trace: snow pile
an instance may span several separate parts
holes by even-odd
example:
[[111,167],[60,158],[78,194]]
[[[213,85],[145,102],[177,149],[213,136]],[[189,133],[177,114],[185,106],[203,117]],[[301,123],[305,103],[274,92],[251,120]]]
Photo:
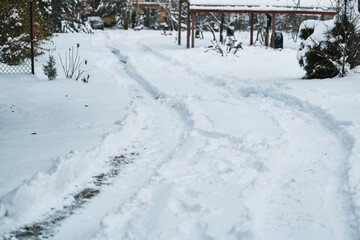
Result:
[[37,174],[32,178],[4,197],[0,198],[1,209],[2,214],[0,217],[0,232],[5,232],[20,226],[34,220],[34,216],[38,216],[35,219],[49,212],[58,210],[65,206],[70,205],[75,199],[71,196],[76,193],[85,185],[86,185],[91,177],[100,174],[106,170],[106,164],[110,156],[117,156],[120,147],[114,143],[119,143],[121,139],[115,135],[109,135],[104,140],[102,146],[94,148],[94,149],[84,153],[78,152],[71,152],[66,156],[60,159],[48,173],[41,172]]

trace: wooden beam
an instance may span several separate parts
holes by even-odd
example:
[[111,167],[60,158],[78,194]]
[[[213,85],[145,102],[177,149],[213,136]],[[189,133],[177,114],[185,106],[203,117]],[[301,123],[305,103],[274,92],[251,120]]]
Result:
[[187,48],[190,48],[190,4],[191,3],[187,2]]
[[269,26],[270,28],[269,24],[270,26],[269,21],[270,15],[268,14],[266,14],[266,21],[265,36],[265,47],[268,47],[269,45]]
[[195,12],[191,12],[192,20],[192,30],[191,34],[192,40],[192,46],[190,47],[194,48],[195,34],[194,30],[195,28]]
[[279,14],[300,14],[319,15],[328,15],[333,16],[337,14],[337,12],[333,11],[326,12],[322,11],[301,11],[281,10],[255,10],[231,10],[205,9],[193,9],[191,10],[197,13],[201,12],[206,13],[247,13],[266,14],[274,14],[272,13]]
[[250,45],[253,45],[253,39],[254,23],[254,13],[250,13]]
[[272,15],[272,34],[271,38],[272,44],[272,48],[275,48],[275,40],[276,24],[276,15],[274,12]]
[[182,0],[179,0],[179,9],[178,24],[178,45],[181,45],[181,30],[182,14]]

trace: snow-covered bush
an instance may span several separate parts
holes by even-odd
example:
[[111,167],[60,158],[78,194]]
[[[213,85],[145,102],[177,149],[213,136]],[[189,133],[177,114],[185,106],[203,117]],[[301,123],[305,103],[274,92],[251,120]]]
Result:
[[[299,36],[301,42],[298,54],[299,65],[302,66],[306,72],[305,78],[309,79],[320,78],[332,78],[338,76],[345,76],[349,70],[354,68],[360,64],[360,34],[359,15],[357,11],[349,11],[345,7],[333,20],[325,21],[326,22],[313,20],[305,21],[301,26]],[[346,2],[345,6],[348,6],[349,2]]]
[[300,47],[298,53],[298,58],[300,66],[303,67],[306,72],[305,78],[309,79],[318,78],[331,78],[337,76],[340,72],[336,62],[340,57],[337,51],[333,51],[332,43],[331,45],[327,35],[328,29],[330,29],[333,23],[332,20],[325,22],[310,20],[303,23],[300,28],[299,39],[300,37]]
[[62,21],[61,22],[61,32],[66,33],[93,33],[93,31],[91,26],[88,22],[74,21],[64,20]]
[[55,59],[50,53],[49,58],[45,65],[43,65],[43,69],[44,73],[48,78],[49,80],[53,80],[55,79],[57,75],[57,71],[56,66]]

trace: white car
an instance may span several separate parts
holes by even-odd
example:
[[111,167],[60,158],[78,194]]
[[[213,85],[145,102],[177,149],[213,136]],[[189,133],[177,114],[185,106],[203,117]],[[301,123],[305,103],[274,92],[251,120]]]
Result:
[[96,16],[91,16],[87,18],[89,19],[88,20],[90,24],[93,29],[100,29],[104,30],[104,21],[100,18],[102,17]]

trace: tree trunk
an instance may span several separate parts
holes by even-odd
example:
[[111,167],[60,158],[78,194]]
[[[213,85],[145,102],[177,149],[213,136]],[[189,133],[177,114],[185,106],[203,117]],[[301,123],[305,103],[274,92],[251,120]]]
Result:
[[220,31],[220,41],[222,44],[224,40],[223,37],[224,23],[224,15],[222,12],[221,16]]
[[126,10],[124,14],[124,29],[127,30],[128,30],[129,26],[129,25],[128,10]]

